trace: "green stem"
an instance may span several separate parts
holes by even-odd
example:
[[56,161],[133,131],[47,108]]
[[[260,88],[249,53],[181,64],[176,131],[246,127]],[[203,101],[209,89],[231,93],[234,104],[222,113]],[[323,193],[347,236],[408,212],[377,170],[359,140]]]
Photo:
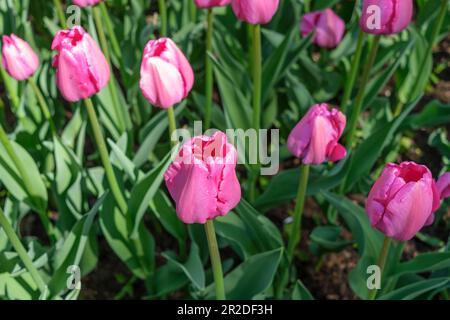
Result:
[[89,98],[84,100],[87,109],[88,115],[93,132],[95,141],[100,154],[100,155],[108,182],[113,195],[119,208],[123,214],[127,214],[127,204],[125,199],[122,193],[118,183],[111,163],[109,157],[105,142],[95,110],[92,102]]
[[[432,55],[432,51],[435,44],[445,18],[447,12],[448,2],[447,0],[441,1],[441,5],[438,18],[435,25],[425,54],[424,59],[420,65],[419,73],[416,75],[421,78],[425,70],[427,58]],[[400,99],[394,109],[394,117],[398,117],[401,114],[404,104]],[[411,95],[415,93],[419,88],[421,81],[416,81],[413,90],[409,91],[409,95],[407,101],[408,103],[411,99]]]
[[[378,260],[377,264],[380,269],[380,274],[382,279],[383,277],[383,273],[385,266],[386,261],[389,250],[390,244],[391,244],[391,240],[389,237],[385,237],[384,240],[383,244]],[[369,291],[368,300],[374,300],[376,297],[377,293],[377,289],[373,289]]]
[[58,17],[58,18],[63,29],[67,29],[67,25],[66,21],[65,16],[62,5],[60,1],[61,0],[54,0],[54,6],[55,6]]
[[346,143],[348,150],[352,147],[355,139],[355,135],[359,118],[364,100],[366,88],[369,81],[370,72],[375,61],[380,42],[380,36],[375,36],[369,56],[366,64],[364,68],[360,87],[353,107],[351,116],[350,121],[348,133],[346,139]]
[[351,65],[350,75],[345,85],[343,97],[341,103],[341,111],[345,114],[347,107],[353,89],[360,63],[362,53],[363,45],[365,38],[365,33],[359,30],[359,31],[356,49]]
[[175,113],[173,107],[169,107],[167,110],[168,119],[169,123],[169,139],[171,143],[172,146],[176,146],[177,145],[177,141],[173,141],[172,139],[172,135],[173,133],[176,129],[177,128],[176,121]]
[[301,165],[300,172],[300,178],[298,191],[296,199],[296,203],[294,211],[294,220],[290,235],[288,244],[287,253],[289,261],[293,261],[294,251],[301,238],[301,230],[302,214],[304,207],[306,196],[307,187],[310,167],[309,165]]
[[164,37],[167,36],[167,11],[166,0],[158,0],[159,9],[160,21],[160,37]]
[[216,295],[216,300],[225,300],[225,292],[224,285],[223,274],[220,255],[216,237],[214,225],[212,220],[208,220],[205,225],[205,230],[208,242],[209,249],[212,268],[215,283]]
[[111,46],[115,55],[119,60],[122,56],[121,50],[116,35],[112,26],[111,20],[108,11],[104,2],[99,2],[99,6],[108,35],[111,42]]
[[38,100],[40,107],[41,105],[41,110],[43,114],[45,119],[48,121],[52,134],[52,135],[56,135],[57,132],[48,106],[42,93],[36,83],[32,77],[31,76],[28,80]]
[[[108,86],[112,100],[112,102],[116,115],[120,132],[125,131],[126,127],[124,121],[125,118],[124,111],[120,104],[116,86],[114,82],[112,70],[111,71],[111,78],[109,79]],[[111,66],[111,62],[109,49],[108,44],[104,30],[102,21],[101,16],[100,8],[96,6],[92,10],[94,19],[98,33],[100,43],[101,47],[109,66]]]
[[189,1],[189,11],[190,19],[193,23],[194,22],[196,21],[197,13],[197,8],[194,2],[195,1]]
[[[5,88],[8,94],[11,101],[13,107],[16,112],[20,106],[20,101],[13,87],[11,82],[12,80],[11,78],[3,67],[0,67],[0,70],[5,86]],[[0,66],[1,66],[1,59],[2,59],[0,54]]]
[[260,25],[255,25],[253,28],[253,48],[252,52],[253,56],[253,69],[252,67],[253,75],[253,128],[258,132],[261,126],[261,96],[262,74],[262,67],[261,38],[261,29]]
[[310,12],[311,8],[310,9],[311,5],[311,0],[305,0],[303,1],[304,5],[304,9],[303,12],[304,14]]
[[210,59],[209,54],[212,50],[213,25],[214,21],[214,15],[212,9],[208,9],[207,26],[206,51],[205,74],[205,95],[206,99],[205,106],[205,129],[210,129],[212,111],[213,101],[213,67],[211,57]]
[[47,292],[47,287],[41,276],[28,255],[26,250],[20,241],[14,230],[12,226],[6,217],[2,209],[0,207],[0,224],[3,228],[6,234],[12,245],[22,261],[28,271],[35,282],[39,290],[42,294]]

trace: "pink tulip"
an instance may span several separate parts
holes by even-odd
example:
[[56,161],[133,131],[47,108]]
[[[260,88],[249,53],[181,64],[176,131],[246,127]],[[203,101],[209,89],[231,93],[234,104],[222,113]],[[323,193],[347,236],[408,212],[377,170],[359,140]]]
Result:
[[93,6],[101,2],[103,0],[72,0],[73,4],[77,5],[81,7],[84,7]]
[[271,21],[277,10],[279,5],[279,0],[232,0],[232,7],[234,12],[238,19],[245,21],[250,24],[265,24]]
[[3,66],[10,76],[17,80],[24,80],[33,75],[39,66],[39,59],[38,57],[29,44],[20,38],[13,34],[11,36],[3,35],[2,60],[2,64]]
[[202,8],[210,8],[214,7],[225,6],[231,3],[232,0],[194,0],[195,3],[197,7]]
[[450,197],[450,172],[446,172],[448,173],[443,174],[438,180],[436,185],[441,199],[444,199]]
[[380,177],[370,191],[366,204],[366,209],[372,226],[388,236],[397,240],[402,241],[410,240],[423,227],[432,223],[434,219],[434,213],[440,206],[439,194],[435,182],[429,169],[425,166],[417,164],[413,162],[404,162],[399,165],[395,164],[387,164]]
[[85,30],[81,26],[76,26],[68,30],[58,31],[52,43],[52,49],[58,51],[57,55],[53,58],[53,67],[57,68],[56,75],[56,83],[63,97],[69,102],[73,102],[90,97],[101,90],[108,83],[110,75],[110,68],[103,54],[97,44]]
[[323,48],[334,48],[341,42],[345,31],[345,22],[330,9],[325,9],[327,10],[312,12],[304,15],[301,21],[300,28],[302,36],[305,37],[312,32],[315,32],[315,34],[313,42]]
[[407,28],[412,19],[413,13],[413,0],[363,0],[362,15],[360,21],[360,25],[363,31],[367,33],[388,35],[398,33]]
[[219,216],[224,216],[239,203],[241,196],[241,188],[235,172],[237,157],[237,152],[233,145],[228,144],[226,134],[217,131],[212,137],[204,136],[195,137],[185,143],[181,148],[177,157],[165,173],[166,185],[172,197],[176,203],[176,210],[179,217],[185,224],[199,223],[203,224],[207,221]]
[[346,155],[346,150],[338,141],[342,135],[346,124],[346,116],[334,108],[330,112],[328,104],[318,104],[311,107],[307,113],[295,127],[290,134],[288,138],[288,148],[291,153],[297,157],[301,158],[304,164],[320,164],[326,161],[330,160],[334,162],[343,159]]
[[170,38],[162,38],[161,39],[149,41],[144,50],[141,68],[140,88],[145,97],[151,104],[161,108],[168,108],[181,101],[186,98],[193,86],[194,80],[194,74],[190,64],[182,52]]

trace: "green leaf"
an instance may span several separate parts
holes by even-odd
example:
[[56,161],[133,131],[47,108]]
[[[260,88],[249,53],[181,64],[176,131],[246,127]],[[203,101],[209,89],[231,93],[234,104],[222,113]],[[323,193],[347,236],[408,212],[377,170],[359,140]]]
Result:
[[184,272],[191,282],[196,288],[200,290],[204,290],[205,286],[205,275],[201,259],[200,260],[199,250],[198,246],[194,243],[192,243],[190,253],[188,258],[185,263],[181,263],[176,260],[167,253],[163,253],[162,256],[172,263],[178,267]]
[[[278,267],[282,254],[283,248],[278,249],[258,254],[251,257],[245,261],[227,275],[224,279],[226,295],[227,299],[232,300],[248,300],[252,299],[256,296],[264,293],[271,285]],[[214,298],[214,284],[213,284],[207,288],[208,298]]]
[[393,291],[378,298],[380,300],[411,300],[416,298],[431,291],[440,291],[446,288],[450,287],[450,277],[443,277],[441,278],[427,279],[406,285]]
[[292,300],[314,300],[314,298],[307,288],[304,285],[301,281],[302,280],[297,280],[297,281],[294,286],[294,288],[292,294]]
[[341,238],[342,228],[338,226],[318,226],[310,233],[311,246],[316,246],[319,252],[316,254],[322,254],[326,252],[337,252],[342,250],[349,245],[354,242],[350,240],[346,240]]
[[448,124],[450,121],[450,105],[443,103],[437,100],[432,100],[418,113],[409,116],[405,121],[405,125],[413,129],[417,129],[435,127],[442,125]]
[[131,196],[128,203],[128,216],[130,223],[131,237],[136,238],[138,234],[138,229],[145,212],[149,206],[150,202],[159,188],[164,178],[164,174],[171,162],[171,153],[169,152],[156,168],[155,168],[150,172],[140,181],[134,186],[131,192]]

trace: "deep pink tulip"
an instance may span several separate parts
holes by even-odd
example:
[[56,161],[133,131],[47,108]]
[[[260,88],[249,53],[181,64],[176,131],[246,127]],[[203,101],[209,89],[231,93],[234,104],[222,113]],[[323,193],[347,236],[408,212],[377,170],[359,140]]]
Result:
[[315,32],[315,36],[313,42],[319,46],[325,48],[334,48],[341,42],[345,31],[345,22],[330,9],[325,9],[327,10],[312,12],[304,15],[300,24],[300,30],[303,37],[307,37],[311,32]]
[[390,163],[386,165],[380,177],[376,182],[369,193],[366,205],[366,209],[372,226],[391,238],[401,241],[409,240],[415,236],[417,232],[425,226],[431,224],[434,219],[434,212],[439,208],[440,204],[439,194],[435,182],[429,169],[425,166],[417,164],[413,162],[404,162],[399,165]]
[[441,199],[444,199],[450,197],[450,172],[446,172],[448,173],[443,174],[438,180],[436,185]]
[[176,211],[180,219],[186,224],[199,223],[203,224],[207,221],[219,216],[224,216],[239,203],[241,196],[241,189],[236,174],[237,151],[232,144],[228,144],[226,134],[217,131],[212,137],[202,136],[195,137],[185,143],[181,148],[177,157],[165,173],[166,185],[172,197],[176,203]]
[[56,83],[63,97],[69,102],[73,102],[90,97],[101,90],[108,83],[110,75],[110,68],[103,54],[97,44],[85,30],[81,26],[76,26],[68,30],[58,31],[52,43],[52,49],[59,52],[53,59],[53,67],[57,68],[56,75]]
[[412,19],[413,13],[413,0],[363,0],[362,15],[360,21],[360,26],[364,32],[374,34],[382,34],[386,35],[398,33],[407,28]]
[[232,0],[232,7],[235,14],[239,19],[245,21],[250,24],[265,24],[271,21],[277,10],[279,5],[279,0]]
[[346,156],[346,149],[338,142],[343,132],[346,125],[346,116],[334,108],[330,112],[328,104],[318,104],[311,107],[307,113],[295,127],[290,134],[288,138],[288,148],[291,153],[302,160],[303,164],[320,164],[329,160],[334,161],[338,161],[342,159]]
[[181,101],[186,98],[193,86],[194,80],[194,74],[191,66],[184,54],[170,38],[162,38],[161,39],[149,41],[144,50],[140,74],[141,72],[140,87],[142,92],[145,97],[152,105],[163,108],[168,108]]
[[4,35],[2,38],[3,42],[2,53],[2,65],[10,76],[17,80],[24,80],[33,75],[39,66],[39,58],[28,43],[12,33],[10,36]]
[[81,7],[86,7],[95,5],[101,2],[103,0],[72,0],[73,4],[77,5]]
[[202,8],[210,8],[214,7],[225,6],[231,3],[232,0],[194,0],[195,3],[197,7]]

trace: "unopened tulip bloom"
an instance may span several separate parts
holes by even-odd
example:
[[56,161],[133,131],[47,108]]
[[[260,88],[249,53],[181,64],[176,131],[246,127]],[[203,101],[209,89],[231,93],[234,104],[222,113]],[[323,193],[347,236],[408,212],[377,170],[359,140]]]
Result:
[[330,9],[325,9],[327,10],[312,12],[304,15],[301,21],[300,28],[302,36],[305,37],[312,32],[315,32],[315,34],[313,42],[319,46],[325,48],[334,48],[341,42],[345,31],[345,22]]
[[318,104],[311,107],[307,113],[295,127],[290,134],[288,138],[288,148],[291,153],[297,157],[302,159],[303,164],[320,164],[329,160],[336,162],[342,159],[346,156],[346,149],[338,142],[343,132],[346,125],[346,116],[334,108],[330,110],[328,104]]
[[369,193],[366,205],[366,209],[372,226],[382,232],[388,237],[401,241],[411,240],[424,226],[432,223],[434,219],[434,213],[440,205],[439,193],[434,180],[430,171],[426,166],[420,165],[413,162],[404,162],[399,165],[390,163],[386,165],[380,177],[376,182]]
[[181,101],[186,98],[193,86],[194,78],[192,67],[183,53],[170,38],[162,38],[161,39],[149,41],[144,50],[140,74],[141,74],[140,85],[141,90],[146,99],[153,105],[163,108],[168,108]]
[[362,15],[360,21],[360,26],[364,32],[374,34],[381,35],[379,34],[388,35],[398,33],[407,28],[412,19],[413,13],[413,0],[363,0]]
[[250,24],[265,24],[271,21],[277,10],[279,5],[279,0],[232,0],[232,6],[233,10],[238,19],[245,21]]
[[68,30],[63,30],[58,32],[55,37],[52,44],[52,49],[59,53],[53,58],[53,66],[57,69],[56,74],[56,83],[63,97],[69,102],[73,102],[88,98],[97,93],[108,83],[110,75],[110,69],[105,57],[96,43],[88,33],[80,26],[76,26]]
[[17,80],[25,80],[34,74],[39,65],[39,61],[38,57],[29,44],[25,41],[13,34],[9,36],[5,35],[3,36],[2,61],[3,66],[10,76]]
[[204,136],[197,136],[186,142],[181,148],[177,157],[165,173],[166,185],[172,197],[176,203],[176,211],[180,219],[186,224],[199,223],[203,224],[218,216],[224,216],[239,203],[241,196],[241,188],[236,173],[237,152],[233,145],[227,142],[226,134],[217,131],[212,137]]
[[79,6],[82,7],[86,7],[95,5],[101,2],[103,0],[72,0],[74,4]]
[[441,199],[444,199],[450,197],[450,172],[446,172],[448,173],[443,174],[438,180],[436,185]]
[[214,7],[225,6],[231,3],[232,0],[194,0],[195,3],[197,7],[202,8],[210,8]]

